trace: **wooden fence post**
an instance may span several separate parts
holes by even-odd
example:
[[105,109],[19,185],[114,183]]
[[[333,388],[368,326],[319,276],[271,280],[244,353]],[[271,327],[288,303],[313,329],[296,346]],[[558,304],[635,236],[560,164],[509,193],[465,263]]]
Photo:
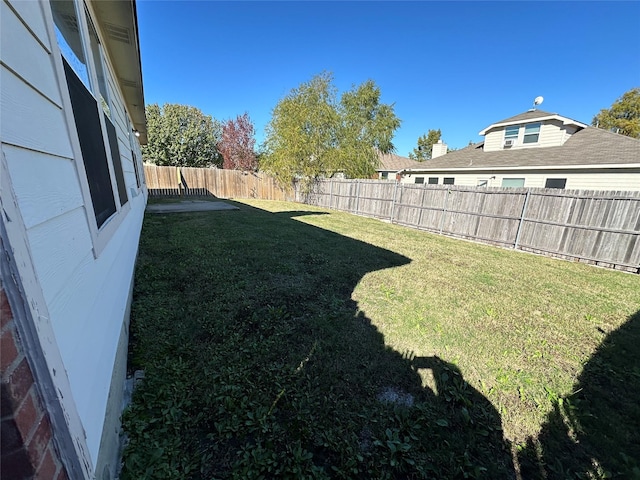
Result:
[[334,181],[332,178],[330,181],[330,195],[329,208],[332,209],[333,207],[333,189]]
[[451,191],[450,189],[447,189],[444,201],[443,210],[440,226],[439,233],[442,234],[443,232],[444,223],[448,204],[448,201]]
[[517,249],[518,247],[519,242],[522,229],[522,226],[525,219],[525,215],[530,195],[530,190],[527,190],[518,226],[515,240],[514,245],[514,249]]
[[358,214],[359,212],[359,198],[361,185],[360,181],[356,180],[356,204],[355,213]]
[[390,223],[393,223],[394,218],[395,208],[396,198],[398,185],[399,181],[397,179],[394,186],[394,188],[392,200],[392,206],[391,210]]
[[423,184],[422,190],[423,189],[420,202],[420,208],[418,221],[417,226],[419,229],[421,225],[424,208],[423,209],[424,204],[424,200],[426,189]]

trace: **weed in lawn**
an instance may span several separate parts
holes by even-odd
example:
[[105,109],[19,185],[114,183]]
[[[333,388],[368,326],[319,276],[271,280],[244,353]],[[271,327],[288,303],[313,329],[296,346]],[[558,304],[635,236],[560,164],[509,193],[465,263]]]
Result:
[[[132,326],[131,367],[145,369],[146,378],[123,422],[130,439],[122,478],[506,478],[515,476],[509,449],[510,440],[521,445],[519,459],[531,478],[606,472],[621,474],[635,471],[639,430],[632,431],[640,372],[636,350],[625,347],[627,371],[616,364],[621,343],[613,337],[625,318],[640,305],[635,277],[443,238],[341,213],[283,203],[250,201],[238,211],[148,217],[145,221],[136,276]],[[593,352],[604,337],[597,327],[603,325],[611,332],[610,356]],[[572,435],[588,447],[574,460],[564,441]],[[414,402],[383,402],[378,397],[389,389]],[[605,419],[625,432],[622,437],[611,436],[602,424]],[[606,388],[618,393],[608,409],[603,407]],[[638,329],[626,329],[627,342],[639,342]],[[601,377],[611,370],[618,372],[606,385]],[[585,388],[595,378],[602,391]],[[574,418],[570,432],[565,425]]]

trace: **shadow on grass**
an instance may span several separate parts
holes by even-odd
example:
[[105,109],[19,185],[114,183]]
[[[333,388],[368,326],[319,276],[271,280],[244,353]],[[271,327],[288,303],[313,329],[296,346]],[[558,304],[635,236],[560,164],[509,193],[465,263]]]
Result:
[[556,401],[554,409],[549,415],[538,438],[529,440],[526,447],[519,456],[523,478],[563,479],[568,478],[607,478],[640,479],[640,311],[630,317],[626,323],[608,335],[586,364],[575,385],[571,396]]
[[[386,347],[384,337],[351,299],[353,289],[366,273],[409,264],[410,258],[292,219],[299,216],[326,214],[306,211],[273,213],[236,203],[240,211],[146,216],[137,267],[132,314],[130,367],[145,369],[145,382],[135,391],[133,404],[123,418],[128,439],[122,478],[405,478],[512,478],[514,474],[509,445],[503,438],[500,417],[489,401],[467,383],[456,366],[436,357],[414,357]],[[432,371],[435,389],[423,387],[420,370]]]

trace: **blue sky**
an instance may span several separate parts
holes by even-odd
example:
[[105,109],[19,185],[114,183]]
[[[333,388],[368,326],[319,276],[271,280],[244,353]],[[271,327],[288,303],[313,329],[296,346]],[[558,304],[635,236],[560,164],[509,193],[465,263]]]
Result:
[[403,122],[394,139],[398,154],[406,156],[415,146],[418,137],[431,129],[441,128],[444,142],[458,148],[481,139],[477,133],[487,125],[530,109],[534,98],[540,94],[546,99],[539,108],[588,123],[601,108],[607,108],[628,89],[640,86],[640,1],[627,2],[520,2],[516,1],[484,2],[258,2],[168,1],[138,0],[138,17],[146,103],[179,103],[192,105],[222,121],[248,111],[256,127],[258,144],[264,139],[264,129],[276,104],[292,89],[323,71],[333,72],[335,85],[341,92],[372,78],[381,89],[383,102],[395,104],[395,112]]

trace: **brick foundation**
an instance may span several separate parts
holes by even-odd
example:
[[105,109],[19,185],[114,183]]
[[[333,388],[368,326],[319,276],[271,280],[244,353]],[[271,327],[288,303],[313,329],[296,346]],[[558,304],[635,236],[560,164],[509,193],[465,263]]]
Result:
[[2,286],[0,284],[0,352],[1,392],[0,427],[1,447],[0,478],[16,480],[29,479],[66,480],[68,477],[55,448],[49,417],[45,409],[19,338],[11,309]]

